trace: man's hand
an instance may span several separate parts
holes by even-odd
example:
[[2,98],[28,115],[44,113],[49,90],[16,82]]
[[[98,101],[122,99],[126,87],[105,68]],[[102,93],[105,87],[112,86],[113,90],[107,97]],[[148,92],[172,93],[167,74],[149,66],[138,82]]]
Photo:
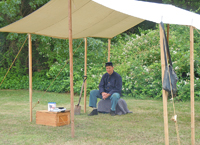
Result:
[[102,96],[104,100],[110,96],[110,94],[103,92],[102,91]]
[[102,96],[103,96],[108,93],[102,92]]

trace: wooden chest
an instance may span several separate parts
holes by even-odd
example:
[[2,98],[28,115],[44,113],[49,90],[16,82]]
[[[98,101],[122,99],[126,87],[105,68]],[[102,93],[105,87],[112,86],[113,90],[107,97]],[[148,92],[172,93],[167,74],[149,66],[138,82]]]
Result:
[[46,125],[51,126],[58,126],[69,125],[70,123],[70,110],[66,110],[65,112],[50,112],[47,110],[40,110],[42,111],[37,111],[36,114],[36,124]]

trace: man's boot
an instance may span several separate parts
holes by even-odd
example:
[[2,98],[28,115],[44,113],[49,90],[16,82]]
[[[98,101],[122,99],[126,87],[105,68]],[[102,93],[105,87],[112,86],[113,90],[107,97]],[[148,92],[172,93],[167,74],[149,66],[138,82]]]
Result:
[[115,111],[110,110],[110,114],[111,116],[115,116],[115,114],[116,116]]
[[93,111],[89,114],[87,115],[89,116],[98,115],[98,113],[97,109],[93,109]]

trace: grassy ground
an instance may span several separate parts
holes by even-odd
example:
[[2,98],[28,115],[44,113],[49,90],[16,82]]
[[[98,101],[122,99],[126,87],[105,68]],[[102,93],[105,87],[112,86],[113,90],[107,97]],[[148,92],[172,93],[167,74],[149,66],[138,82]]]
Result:
[[[134,113],[120,116],[111,116],[108,114],[100,114],[97,116],[90,117],[86,115],[91,111],[91,108],[87,107],[87,112],[85,115],[82,111],[81,115],[75,116],[75,137],[71,139],[71,125],[58,127],[45,126],[41,125],[36,125],[36,110],[46,110],[48,102],[56,102],[57,106],[63,106],[70,110],[70,98],[69,94],[47,93],[40,100],[41,103],[33,109],[33,122],[29,123],[29,103],[28,90],[0,90],[0,144],[36,144],[40,145],[42,144],[55,145],[71,144],[76,145],[81,144],[96,144],[101,145],[122,144],[145,145],[164,145],[164,133],[162,101],[150,100],[137,100],[130,98],[124,98],[128,105],[128,108]],[[190,113],[190,102],[177,102],[175,104],[178,117],[179,132],[182,145],[187,145],[191,144]],[[169,137],[170,145],[175,145],[177,142],[175,127],[174,123],[170,119],[173,114],[172,102],[168,101],[169,125]],[[195,132],[196,144],[200,144],[200,102],[195,102]],[[33,91],[33,105],[43,94],[43,92]],[[74,100],[76,105],[78,101],[78,96],[75,96]],[[83,109],[83,100],[81,103]]]

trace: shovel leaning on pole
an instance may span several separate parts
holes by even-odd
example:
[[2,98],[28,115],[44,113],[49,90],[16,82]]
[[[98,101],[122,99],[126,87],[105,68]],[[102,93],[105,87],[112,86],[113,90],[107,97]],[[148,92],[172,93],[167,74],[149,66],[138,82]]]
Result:
[[80,93],[79,101],[77,105],[75,105],[74,112],[75,115],[80,115],[81,110],[81,106],[79,105],[80,103],[83,90],[85,81],[87,78],[87,76],[83,76],[83,82]]

